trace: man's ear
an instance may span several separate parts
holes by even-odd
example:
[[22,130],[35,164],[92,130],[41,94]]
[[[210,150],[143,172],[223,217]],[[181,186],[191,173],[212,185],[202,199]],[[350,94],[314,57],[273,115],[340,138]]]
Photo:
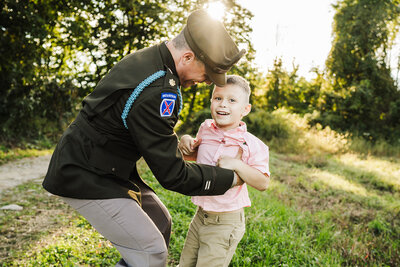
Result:
[[246,116],[250,113],[251,109],[251,104],[248,104],[245,108],[243,114],[242,112],[242,117]]
[[181,58],[183,63],[186,64],[188,64],[194,61],[195,60],[195,56],[193,52],[191,51],[185,51],[187,52],[183,53]]

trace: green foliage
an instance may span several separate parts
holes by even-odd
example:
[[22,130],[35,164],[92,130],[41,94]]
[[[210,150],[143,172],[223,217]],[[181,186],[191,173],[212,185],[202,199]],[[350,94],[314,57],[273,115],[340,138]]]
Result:
[[257,110],[251,112],[248,116],[243,119],[247,125],[248,131],[269,143],[273,139],[280,139],[286,141],[292,135],[293,127],[292,129],[293,122],[289,121],[285,116],[286,112],[282,110],[271,112],[264,110]]
[[332,49],[327,64],[331,73],[335,75],[337,82],[344,86],[350,86],[354,83],[358,83],[365,79],[375,82],[384,82],[382,79],[388,78],[389,86],[391,81],[385,61],[386,54],[390,45],[389,40],[393,38],[396,32],[392,28],[398,21],[398,17],[400,10],[398,6],[399,2],[395,0],[342,0],[335,5],[336,13],[334,19],[334,40]]
[[320,125],[313,127],[309,126],[308,120],[304,117],[291,113],[287,109],[283,108],[270,112],[265,110],[259,109],[253,111],[243,119],[247,125],[248,131],[265,141],[272,150],[287,153],[301,153],[309,155],[313,155],[313,159],[306,163],[312,165],[323,165],[324,161],[319,159],[329,152],[333,154],[346,151],[348,147],[346,136],[338,134],[327,127],[323,129]]
[[[103,1],[26,1],[7,0],[0,3],[0,86],[2,93],[0,100],[0,143],[8,145],[17,142],[28,142],[36,138],[56,140],[59,134],[71,121],[77,113],[82,98],[92,91],[97,83],[115,63],[128,54],[142,48],[170,38],[180,31],[189,12],[212,2],[208,0],[144,1],[111,0]],[[310,82],[298,75],[298,66],[294,65],[293,71],[289,72],[283,68],[281,59],[277,58],[272,69],[265,76],[252,65],[255,51],[250,41],[251,28],[249,22],[253,15],[234,0],[223,0],[228,12],[222,19],[234,39],[248,50],[245,60],[241,60],[230,72],[245,77],[250,83],[252,91],[251,102],[253,107],[270,111],[282,108],[298,114],[312,114],[311,125],[322,125],[376,142],[382,139],[394,144],[400,142],[400,94],[387,64],[390,50],[399,27],[400,15],[399,0],[341,0],[335,5],[336,13],[333,26],[334,36],[331,52],[327,60],[327,71],[313,69],[315,76]],[[191,123],[199,118],[196,113],[209,107],[212,86],[198,84],[182,90],[184,105],[178,130],[184,132],[187,128],[192,134],[196,126]]]
[[[23,139],[34,139],[40,137],[57,138],[57,134],[65,128],[75,116],[82,98],[92,91],[97,83],[115,63],[128,54],[140,49],[172,37],[180,31],[189,13],[209,2],[192,0],[161,1],[155,0],[137,1],[119,0],[93,1],[89,0],[79,1],[29,1],[5,0],[0,3],[0,87],[2,91],[0,102],[0,143],[15,143]],[[247,58],[251,59],[255,52],[249,40],[251,13],[233,0],[226,0],[227,12],[224,21],[234,39],[247,45],[248,52]],[[195,104],[190,110],[199,110]]]
[[244,119],[247,125],[248,131],[265,141],[273,150],[283,153],[303,153],[309,155],[313,155],[312,161],[306,161],[307,164],[314,165],[324,164],[322,159],[326,153],[335,154],[350,151],[354,151],[361,154],[388,157],[400,157],[400,142],[388,142],[381,138],[373,142],[365,138],[343,133],[332,130],[329,126],[325,127],[318,123],[310,127],[310,121],[313,121],[317,114],[306,114],[303,116],[290,112],[285,108],[278,109],[271,112],[260,108],[253,109]]
[[48,129],[44,124],[48,124],[51,128],[58,128],[60,121],[72,111],[72,107],[70,90],[75,90],[69,78],[62,75],[63,70],[61,62],[65,56],[53,47],[50,40],[55,32],[56,25],[60,12],[70,13],[69,9],[58,1],[35,2],[29,1],[3,1],[0,5],[0,25],[1,31],[0,40],[1,68],[0,77],[0,87],[2,91],[2,97],[0,101],[0,125],[1,141],[18,139],[19,137],[34,138],[45,135]]
[[[184,101],[183,109],[180,115],[180,119],[183,127],[181,131],[190,125],[197,113],[209,108],[210,104],[211,95],[213,87],[208,85],[202,84],[197,84],[187,88],[182,88],[181,93],[182,91],[182,97]],[[181,129],[180,125],[177,129]]]
[[168,24],[171,20],[166,7],[166,1],[144,1],[140,2],[124,1],[101,1],[69,1],[65,3],[51,0],[37,2],[6,0],[1,7],[1,46],[2,50],[1,73],[2,89],[4,98],[0,103],[0,122],[3,139],[33,138],[64,129],[76,112],[75,108],[83,97],[93,90],[94,86],[113,64],[127,54],[157,41],[166,36]]
[[369,155],[373,155],[389,157],[391,156],[400,158],[400,143],[396,142],[389,143],[385,141],[385,140],[381,138],[377,140],[374,142],[369,141],[364,138],[356,137],[352,137],[350,145],[350,149],[359,153]]
[[207,119],[211,119],[211,112],[209,108],[205,108],[205,109],[195,113],[190,120],[188,120],[179,127],[178,132],[181,134],[188,134],[194,136],[196,136],[198,130],[202,122]]
[[400,93],[391,75],[391,70],[387,65],[388,51],[397,32],[400,19],[400,13],[399,0],[344,0],[335,5],[336,13],[334,19],[334,42],[326,65],[333,82],[333,91],[325,96],[328,100],[321,114],[322,121],[324,121],[332,127],[343,130],[352,130],[355,134],[367,137],[372,140],[382,137],[393,141],[397,141],[400,131],[399,125]]
[[326,74],[318,69],[313,67],[312,71],[315,77],[308,81],[303,77],[299,77],[297,73],[299,66],[294,66],[293,71],[289,72],[283,67],[282,59],[278,58],[274,62],[274,66],[268,73],[266,78],[267,80],[264,89],[264,94],[265,100],[258,101],[259,106],[271,111],[281,108],[285,108],[293,113],[302,114],[312,113],[316,110],[321,110],[323,107],[324,97],[331,87],[326,78]]
[[336,10],[333,28],[334,38],[330,54],[326,62],[328,70],[324,71],[313,69],[315,76],[310,82],[297,75],[298,66],[294,65],[293,70],[289,72],[283,68],[282,60],[278,58],[274,61],[274,67],[268,72],[265,87],[265,99],[260,99],[257,104],[261,108],[272,111],[283,107],[295,113],[302,114],[313,114],[312,125],[320,124],[342,132],[347,132],[374,142],[384,139],[393,144],[400,142],[400,91],[391,74],[391,68],[385,63],[390,61],[390,53],[395,37],[399,30],[400,20],[400,2],[396,0],[341,0],[334,6]]

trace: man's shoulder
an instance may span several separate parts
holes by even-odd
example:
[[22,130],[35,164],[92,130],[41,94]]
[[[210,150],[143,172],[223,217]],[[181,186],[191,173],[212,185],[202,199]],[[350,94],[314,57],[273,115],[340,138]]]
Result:
[[128,71],[133,76],[142,76],[139,74],[147,75],[148,73],[152,74],[158,70],[163,68],[163,63],[160,55],[158,51],[158,46],[153,46],[139,50],[127,55],[118,62],[115,66],[118,70],[122,69]]

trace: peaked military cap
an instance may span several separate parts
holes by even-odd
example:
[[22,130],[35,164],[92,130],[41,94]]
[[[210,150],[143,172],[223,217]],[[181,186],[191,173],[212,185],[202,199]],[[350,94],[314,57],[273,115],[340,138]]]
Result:
[[212,82],[219,86],[224,86],[226,83],[226,74],[237,61],[246,53],[246,49],[239,50],[235,43],[230,36],[221,22],[211,18],[205,10],[196,10],[189,15],[187,22],[183,30],[185,38],[189,46],[198,58],[205,63],[206,72]]

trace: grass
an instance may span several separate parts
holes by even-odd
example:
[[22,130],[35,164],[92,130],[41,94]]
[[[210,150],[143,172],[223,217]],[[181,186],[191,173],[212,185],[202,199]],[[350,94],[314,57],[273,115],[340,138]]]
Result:
[[[309,127],[303,118],[279,110],[275,123],[292,123],[286,128],[290,130],[285,138],[274,138],[269,142],[270,150],[271,186],[265,193],[249,188],[252,206],[246,209],[246,232],[237,249],[230,266],[400,266],[400,149],[381,142],[371,145],[362,140],[350,140],[347,136],[338,134],[328,128]],[[0,211],[0,266],[113,266],[119,259],[119,253],[79,215],[57,197],[49,194],[41,188],[41,180],[35,180],[6,191],[0,195],[0,205],[17,204],[25,208],[21,211]],[[173,223],[168,262],[168,266],[177,266],[187,230],[195,209],[189,197],[165,190],[159,185],[144,162],[139,161],[140,174],[156,191],[169,210],[173,218]],[[9,155],[4,154],[0,146],[0,163],[23,156],[33,156],[35,152],[8,151]]]
[[0,165],[11,161],[28,157],[31,157],[40,156],[52,153],[52,149],[46,148],[40,147],[42,148],[32,148],[28,149],[18,148],[8,148],[4,146],[0,145]]
[[[265,192],[259,192],[250,188],[252,207],[246,209],[247,230],[231,262],[231,266],[400,266],[400,162],[398,158],[377,157],[351,153],[333,154],[324,154],[323,158],[314,155],[284,154],[271,152],[270,160],[272,179],[270,188]],[[1,194],[1,205],[16,203],[24,207],[23,211],[0,211],[0,261],[3,266],[107,266],[114,265],[119,259],[119,253],[80,216],[56,197],[44,192],[38,180],[17,187]],[[169,266],[177,266],[189,223],[195,211],[195,206],[190,202],[190,198],[161,188],[145,164],[143,161],[139,165],[142,177],[152,185],[168,208],[173,218],[173,229],[169,251]]]
[[[399,229],[400,219],[400,188],[392,185],[399,183],[400,177],[392,175],[400,169],[400,159],[380,159],[372,157],[367,158],[351,154],[344,154],[329,158],[323,167],[304,167],[302,159],[299,165],[297,157],[293,160],[285,155],[278,156],[274,166],[291,166],[275,169],[276,176],[273,185],[277,189],[271,189],[274,194],[280,198],[282,202],[303,212],[309,211],[314,219],[323,219],[322,225],[332,225],[332,249],[340,254],[342,265],[377,265],[398,266],[400,262],[400,233]],[[382,166],[373,171],[367,170],[369,165],[382,164]]]

